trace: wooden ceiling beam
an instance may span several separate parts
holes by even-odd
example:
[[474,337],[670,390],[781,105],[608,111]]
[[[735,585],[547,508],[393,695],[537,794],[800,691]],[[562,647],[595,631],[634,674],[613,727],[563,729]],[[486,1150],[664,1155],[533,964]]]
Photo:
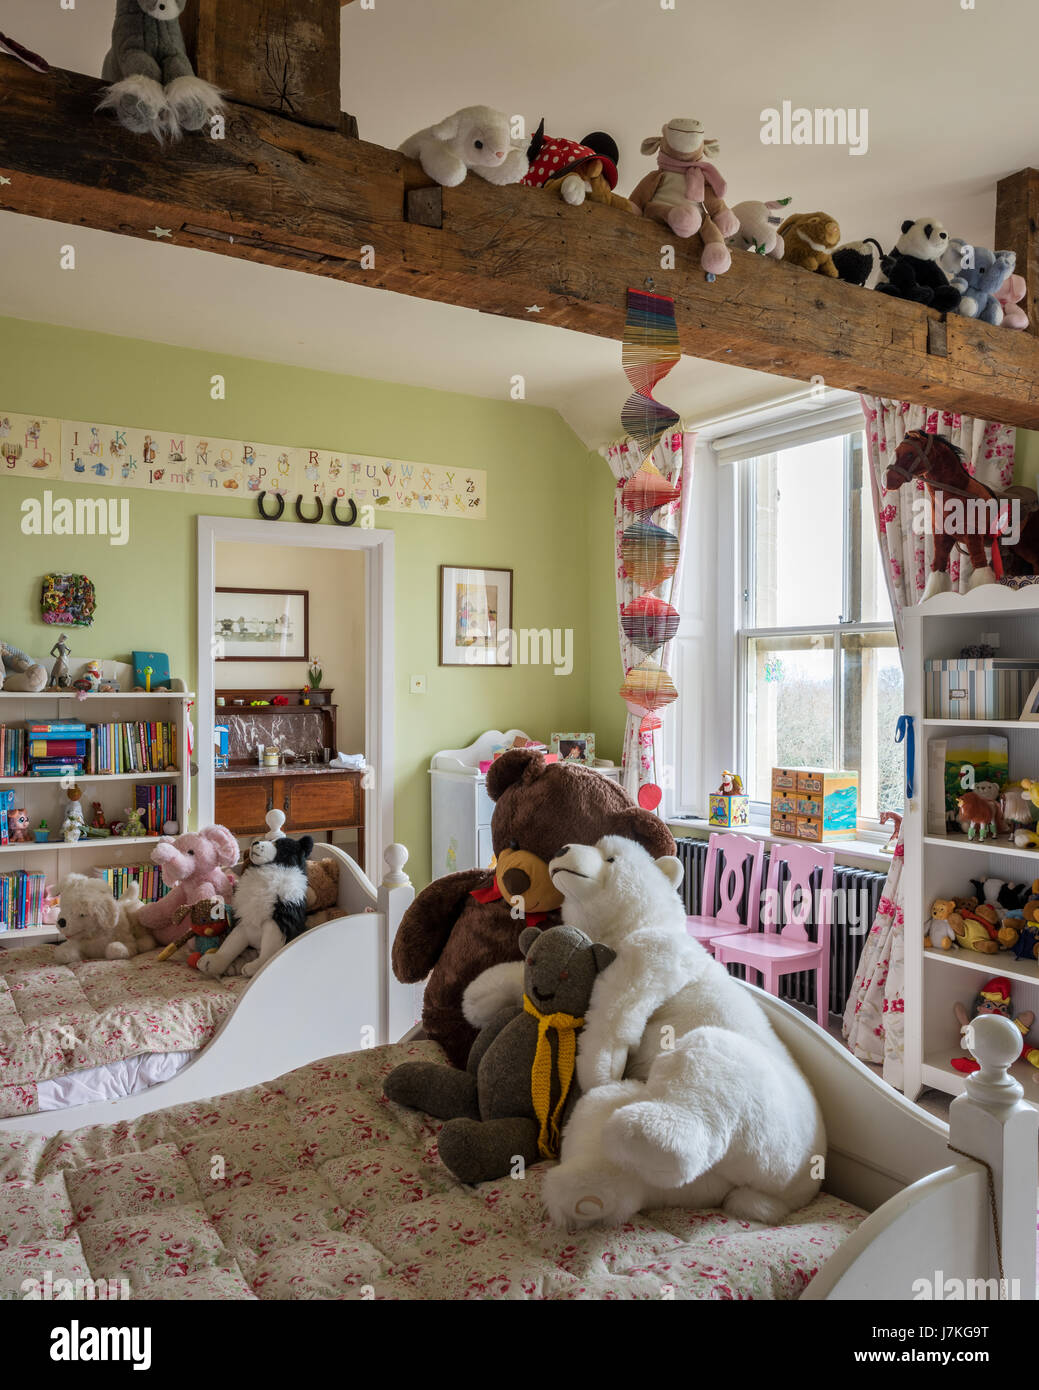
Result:
[[4,93],[0,151],[0,209],[147,239],[166,229],[174,243],[505,316],[620,340],[624,335],[626,288],[647,288],[674,298],[683,352],[802,381],[819,378],[828,386],[917,401],[1039,430],[1039,343],[1030,335],[949,317],[750,254],[736,253],[730,272],[709,284],[698,266],[699,243],[676,244],[677,269],[661,270],[661,248],[674,238],[660,225],[592,203],[574,209],[549,195],[518,187],[494,188],[474,176],[455,189],[434,189],[419,166],[392,151],[250,107],[229,105],[225,140],[191,137],[164,149],[94,113],[102,85],[93,79],[57,70],[45,77],[0,56],[0,85]]
[[1026,280],[1027,292],[1022,305],[1029,317],[1028,333],[1039,336],[1039,171],[1029,168],[1001,180],[997,185],[997,196],[994,249],[1015,251],[1017,258],[1016,272]]

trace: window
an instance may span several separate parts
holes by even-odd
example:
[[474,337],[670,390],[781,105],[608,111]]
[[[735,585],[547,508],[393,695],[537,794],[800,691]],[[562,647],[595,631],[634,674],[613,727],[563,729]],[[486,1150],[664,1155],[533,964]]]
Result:
[[883,811],[902,806],[902,748],[893,741],[896,719],[902,711],[902,673],[876,533],[867,477],[863,483],[863,433],[857,430],[797,444],[739,462],[741,621],[738,652],[740,766],[746,769],[747,790],[754,802],[769,803],[772,766],[808,765],[856,770],[859,774],[859,819],[875,823]]

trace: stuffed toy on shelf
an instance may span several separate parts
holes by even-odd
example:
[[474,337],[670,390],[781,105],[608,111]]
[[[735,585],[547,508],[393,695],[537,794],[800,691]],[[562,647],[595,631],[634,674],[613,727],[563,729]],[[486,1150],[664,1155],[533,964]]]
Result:
[[[1006,977],[994,977],[984,983],[976,996],[969,1016],[963,1005],[958,1002],[954,1005],[954,1013],[961,1030],[961,1038],[967,1047],[965,1036],[974,1019],[985,1014],[996,1014],[1007,1018],[1015,1024],[1024,1039],[1036,1019],[1033,1012],[1027,1011],[1015,1016],[1013,1011],[1010,982]],[[961,1074],[969,1075],[979,1071],[979,1063],[971,1057],[958,1057],[951,1059],[951,1066]],[[1027,1061],[1034,1067],[1039,1068],[1039,1048],[1024,1040],[1019,1060]]]
[[985,248],[975,246],[954,237],[939,263],[950,279],[950,283],[962,294],[956,312],[962,316],[979,320],[995,326],[1001,325],[1003,320],[1003,306],[998,297],[999,292],[1013,273],[1016,266],[1016,254],[1011,251],[994,252]]
[[614,191],[618,180],[618,148],[613,138],[604,132],[592,132],[579,142],[556,136],[545,136],[543,118],[527,149],[529,170],[519,182],[524,186],[544,189],[571,205],[578,206],[587,200],[621,208],[638,216],[639,211],[634,204]]
[[179,18],[188,0],[117,0],[111,45],[102,68],[102,80],[111,83],[98,109],[113,109],[121,125],[136,134],[151,134],[159,141],[179,138],[184,131],[200,131],[210,117],[224,107],[220,91],[196,75],[187,55]]
[[1027,285],[1025,279],[1017,274],[1012,274],[996,294],[1003,309],[1003,327],[1019,330],[1027,329],[1029,323],[1028,315],[1020,304],[1027,294]]
[[838,272],[831,255],[840,243],[840,227],[836,220],[825,212],[793,214],[781,224],[779,231],[785,242],[783,260],[800,268],[832,278],[838,278]]
[[886,280],[877,286],[878,292],[945,311],[954,311],[959,304],[961,296],[939,263],[949,246],[949,234],[937,220],[930,218],[908,219],[901,224],[901,233],[893,251],[885,258],[884,269]]
[[739,231],[739,221],[723,200],[728,186],[719,171],[706,157],[718,154],[719,142],[705,137],[703,124],[695,118],[675,118],[664,126],[661,134],[642,140],[642,154],[657,154],[657,169],[643,178],[630,195],[631,200],[643,215],[667,225],[678,237],[687,238],[699,232],[703,243],[701,266],[708,275],[720,275],[731,267],[731,254],[725,242]]
[[867,289],[874,289],[882,278],[884,253],[880,243],[874,238],[870,237],[860,241],[848,242],[838,247],[832,254],[832,260],[842,281]]
[[781,210],[791,202],[790,197],[762,202],[750,200],[734,205],[731,211],[738,220],[739,226],[736,232],[727,238],[727,243],[732,247],[779,260],[783,258],[784,240],[778,231],[782,220]]
[[615,952],[573,927],[539,928],[531,925],[521,932],[518,945],[525,957],[523,1002],[503,1007],[476,1037],[464,1072],[439,1063],[404,1063],[391,1072],[383,1084],[387,1099],[446,1120],[438,1137],[439,1158],[462,1183],[477,1183],[501,1178],[512,1172],[517,1155],[527,1166],[559,1155],[560,1137],[580,1093],[575,1075],[576,1043],[593,990],[602,971],[615,960]]
[[48,673],[44,666],[35,662],[23,652],[7,643],[0,641],[0,686],[5,692],[26,693],[35,693],[43,690],[48,684]]
[[526,149],[513,145],[509,116],[488,106],[470,106],[459,110],[439,122],[412,135],[398,147],[401,154],[419,161],[427,175],[442,186],[453,187],[462,183],[470,171],[494,185],[505,185],[519,182],[529,170]]

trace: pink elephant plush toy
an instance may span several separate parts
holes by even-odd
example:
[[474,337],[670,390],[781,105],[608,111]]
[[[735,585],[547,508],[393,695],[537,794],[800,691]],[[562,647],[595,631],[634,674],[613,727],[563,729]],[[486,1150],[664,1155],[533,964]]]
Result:
[[1024,299],[1027,288],[1024,278],[1014,273],[1006,280],[1001,288],[995,292],[995,297],[1003,307],[1004,314],[1002,322],[1003,326],[1016,329],[1024,329],[1028,327],[1029,321],[1027,313],[1019,302]]
[[172,890],[158,902],[146,904],[138,911],[138,922],[161,944],[168,944],[181,934],[182,926],[174,917],[179,907],[190,906],[203,899],[214,897],[231,900],[236,880],[224,870],[234,865],[240,857],[238,843],[230,831],[221,826],[211,826],[197,832],[188,832],[173,838],[164,837],[151,852],[151,861],[160,867],[163,881]]

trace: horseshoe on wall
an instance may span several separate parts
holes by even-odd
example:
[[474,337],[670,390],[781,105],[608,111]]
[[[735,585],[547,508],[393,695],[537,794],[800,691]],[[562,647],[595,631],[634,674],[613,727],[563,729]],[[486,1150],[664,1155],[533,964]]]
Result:
[[318,509],[316,515],[308,517],[303,515],[302,506],[302,495],[298,495],[295,500],[295,509],[297,517],[300,521],[310,524],[318,523],[322,519],[324,511],[323,503],[320,497],[315,497],[315,501]]
[[348,527],[353,525],[356,522],[358,513],[356,505],[352,498],[348,499],[348,504],[350,508],[350,516],[349,520],[343,520],[338,514],[337,510],[338,498],[334,498],[331,504],[331,514],[334,522],[339,525]]
[[266,495],[266,491],[262,491],[257,498],[257,504],[260,516],[264,519],[274,521],[280,519],[284,511],[285,503],[285,498],[283,494],[277,492],[275,495],[277,503],[277,511],[272,515],[266,512],[264,502]]

